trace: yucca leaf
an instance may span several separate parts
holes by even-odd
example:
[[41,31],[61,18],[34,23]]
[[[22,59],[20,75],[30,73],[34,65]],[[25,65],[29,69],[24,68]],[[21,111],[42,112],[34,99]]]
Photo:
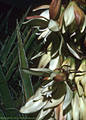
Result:
[[32,27],[38,26],[39,27],[46,28],[48,26],[48,22],[40,19],[32,19],[34,20],[30,20],[24,23],[25,25],[26,23]]
[[45,68],[31,68],[29,69],[22,69],[22,71],[28,74],[34,75],[37,76],[50,76],[50,75],[52,72],[52,70]]
[[[4,67],[5,65],[7,69],[9,72],[9,69],[13,61],[15,61],[16,56],[18,58],[18,52],[17,54],[18,45],[16,45],[12,50],[7,58],[7,59],[4,64]],[[26,27],[23,32],[24,36],[25,35],[28,29],[28,27]],[[27,41],[26,37],[27,39],[27,37],[26,35],[24,42],[24,44],[26,40]],[[18,59],[16,60],[18,61]],[[17,62],[17,63],[18,63],[19,62]]]
[[5,115],[1,109],[0,111],[0,120],[2,118],[6,119]]
[[[2,57],[1,58],[2,63],[5,63],[6,61],[6,59],[14,43],[16,39],[16,28],[7,42],[7,44],[5,45],[3,50],[1,54]],[[20,28],[22,26],[22,22],[23,22],[28,13],[30,8],[26,11],[26,12],[22,19],[21,18],[20,24]],[[5,53],[5,54],[4,55],[4,53]]]
[[6,74],[6,80],[8,81],[12,75],[14,71],[16,68],[16,66],[18,62],[18,56],[16,56],[9,68]]
[[[0,57],[2,53],[5,48],[5,47],[7,44],[9,37],[9,35],[5,40],[5,41],[0,51]],[[1,40],[0,42],[2,42]]]
[[[6,78],[3,72],[1,65],[0,66],[0,91],[1,99],[3,104],[6,109],[13,108],[14,108],[15,104],[14,101],[13,101],[11,96],[10,93],[6,79]],[[4,109],[3,113],[4,112],[6,116],[17,116],[18,115],[16,111],[7,111],[7,113]],[[0,115],[0,117],[1,117],[1,116]]]
[[27,51],[30,47],[36,37],[36,34],[35,33],[39,30],[36,29],[33,33],[29,39],[26,43],[25,47],[25,51]]
[[29,53],[29,50],[28,53],[27,57],[29,61],[31,58],[31,57],[35,57],[33,56],[35,52],[35,55],[37,55],[40,51],[42,48],[44,44],[42,43],[41,43],[38,45],[37,41],[34,41],[32,45],[31,43],[30,49],[31,47],[32,49],[31,48]]
[[[8,70],[6,75],[7,80],[9,80],[14,71],[16,69],[16,66],[18,64],[17,45],[14,48],[8,57],[7,62],[5,63],[5,66],[7,66]],[[24,46],[25,46],[25,51],[27,51],[27,49],[29,49],[29,47],[31,47],[31,45],[33,43],[33,41],[36,37],[35,33],[36,31],[34,31],[34,33],[31,36],[28,41],[26,40],[27,42],[25,42]],[[29,55],[32,57],[32,54]],[[12,60],[12,63],[11,63]],[[34,51],[32,50],[32,51]],[[11,65],[9,66],[9,65]],[[27,37],[27,36],[26,36]],[[12,57],[13,57],[13,58]],[[7,64],[8,63],[8,64]],[[9,67],[9,68],[8,67]]]
[[2,62],[4,63],[11,49],[12,45],[13,45],[15,40],[16,40],[16,31],[14,31],[11,37],[8,41],[5,47],[4,48],[2,53],[1,54],[2,58],[1,59]]
[[31,95],[32,97],[33,91],[32,85],[30,77],[26,72],[25,74],[22,70],[22,68],[28,68],[28,64],[27,60],[23,46],[23,45],[20,32],[19,24],[17,22],[17,33],[18,45],[19,59],[20,65],[20,69],[21,77],[22,79],[25,92],[26,99],[28,99]]
[[3,73],[1,65],[0,66],[0,94],[1,92],[3,102],[7,108],[10,107],[14,106],[13,105],[13,104],[9,90],[8,85],[6,81],[6,79],[4,73]]
[[3,28],[6,24],[11,13],[13,9],[13,6],[8,12],[6,16],[0,25],[0,32],[1,32]]

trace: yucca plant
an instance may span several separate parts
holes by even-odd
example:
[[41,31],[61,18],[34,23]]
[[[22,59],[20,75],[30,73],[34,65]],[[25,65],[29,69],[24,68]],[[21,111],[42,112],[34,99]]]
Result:
[[[42,9],[46,9],[39,15],[37,14],[33,16],[26,17],[26,21],[23,23],[25,26],[30,25],[32,29],[37,30],[36,35],[38,35],[37,40],[41,46],[41,43],[43,46],[36,55],[36,53],[35,52],[29,60],[37,62],[34,69],[31,65],[32,69],[26,66],[20,67],[21,71],[21,73],[31,75],[38,76],[38,79],[42,78],[43,79],[42,83],[38,89],[32,97],[28,99],[23,107],[21,107],[20,112],[25,114],[36,113],[34,112],[39,112],[36,119],[37,120],[85,120],[86,118],[85,112],[86,112],[86,81],[86,50],[86,17],[85,12],[86,2],[83,0],[81,0],[67,1],[65,5],[62,0],[52,0],[50,4],[51,5],[43,5],[33,10],[33,12],[38,11]],[[23,56],[22,53],[21,56]]]
[[[21,71],[21,68],[28,68],[28,60],[30,60],[35,51],[34,47],[36,47],[37,50],[38,52],[42,46],[42,45],[40,45],[38,46],[38,43],[35,40],[36,39],[36,35],[35,34],[37,32],[37,30],[34,31],[32,34],[32,30],[30,29],[30,26],[24,27],[22,24],[23,23],[25,18],[28,15],[28,12],[29,12],[30,8],[27,9],[26,13],[23,16],[20,20],[17,20],[18,22],[17,22],[17,27],[15,26],[15,29],[14,30],[12,29],[13,32],[12,32],[12,34],[10,33],[10,35],[9,35],[9,31],[6,31],[7,32],[6,35],[4,34],[4,38],[5,38],[5,36],[6,36],[6,39],[3,39],[3,37],[0,38],[0,119],[6,120],[5,119],[16,119],[16,120],[19,120],[19,119],[27,119],[27,118],[31,120],[31,119],[35,119],[33,117],[31,117],[30,116],[29,117],[27,115],[20,114],[19,109],[22,104],[25,103],[26,100],[31,96],[33,95],[33,85],[32,85],[31,76],[27,75],[26,73],[24,73]],[[3,18],[3,21],[0,23],[1,29],[0,30],[2,32],[3,30],[5,30],[5,27],[6,27],[6,30],[7,30],[8,27],[8,24],[7,24],[9,19],[10,14],[12,14],[12,10],[14,10],[14,8],[11,8],[8,12],[7,16],[4,17],[3,16],[0,16],[0,21]],[[34,90],[37,89],[37,86],[41,83],[39,81],[34,84]],[[28,50],[30,50],[32,48],[32,51],[29,52],[32,53],[28,56]],[[28,56],[28,59],[26,59],[26,55]],[[19,61],[21,63],[19,68]],[[22,43],[22,40],[21,39],[23,39],[23,43]],[[20,28],[22,32],[20,32]],[[17,42],[17,38],[18,38],[18,42]],[[18,54],[18,51],[19,51],[19,54]],[[26,51],[27,54],[25,54]],[[25,45],[23,46],[23,44]],[[24,51],[24,49],[26,50]]]

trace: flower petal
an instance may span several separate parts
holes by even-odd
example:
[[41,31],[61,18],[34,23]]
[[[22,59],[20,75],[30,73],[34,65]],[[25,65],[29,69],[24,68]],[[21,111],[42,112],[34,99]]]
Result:
[[75,50],[71,47],[70,46],[67,42],[67,46],[69,50],[77,59],[81,60],[82,59]]
[[49,14],[49,10],[46,10],[44,11],[39,15],[49,20],[50,18]]
[[63,103],[63,110],[65,110],[71,102],[72,101],[73,93],[68,85],[66,83],[67,88],[67,92]]
[[42,19],[47,19],[45,17],[38,15],[34,15],[36,16],[31,16],[25,18],[28,20],[37,19],[41,18],[40,19],[44,18]]
[[59,56],[55,57],[57,58],[51,59],[49,66],[50,71],[51,70],[55,70],[58,66],[59,62]]
[[[70,25],[72,22],[73,24],[73,22],[75,18],[74,9],[73,4],[72,6],[70,2],[64,13],[64,19],[65,25],[66,27]],[[70,13],[71,13],[71,14],[70,15]]]
[[64,82],[62,83],[58,82],[58,84],[56,81],[52,87],[52,92],[53,90],[52,97],[48,102],[44,108],[44,109],[48,109],[54,107],[55,107],[61,103],[64,99],[64,98],[66,91],[66,86]]
[[31,99],[27,102],[26,103],[22,108],[21,106],[20,112],[23,113],[33,113],[38,111],[46,105],[47,101],[43,101],[43,97],[39,100],[34,102],[33,99]]
[[80,105],[80,119],[85,120],[86,118],[86,104],[84,99],[86,99],[84,97],[80,97],[79,99]]
[[[72,108],[73,120],[79,120],[79,97],[77,93],[75,93],[74,99],[72,101]],[[77,111],[77,112],[76,113],[76,111]]]
[[56,32],[59,31],[60,27],[59,29],[59,24],[57,23],[58,22],[51,19],[48,25],[48,28],[52,31]]
[[49,8],[50,18],[51,19],[57,19],[58,17],[60,12],[61,0],[52,0]]
[[34,12],[38,10],[44,9],[48,9],[49,7],[49,5],[42,5],[32,10],[34,11]]
[[48,102],[44,108],[44,110],[55,107],[61,103],[64,99],[64,94],[62,97],[57,99],[53,99],[53,98],[49,101]]
[[53,110],[51,109],[46,110],[42,109],[38,115],[36,119],[37,120],[41,120]]

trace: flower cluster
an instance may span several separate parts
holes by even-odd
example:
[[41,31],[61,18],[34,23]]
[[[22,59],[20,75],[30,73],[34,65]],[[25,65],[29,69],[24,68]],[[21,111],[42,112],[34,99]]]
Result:
[[49,120],[77,120],[82,119],[80,120],[85,120],[86,116],[85,114],[86,110],[86,98],[85,100],[86,94],[86,55],[85,57],[86,52],[84,53],[81,45],[82,41],[85,48],[86,46],[85,42],[86,40],[86,34],[85,36],[86,28],[86,16],[84,12],[78,5],[80,2],[83,5],[84,0],[77,1],[79,0],[69,2],[66,6],[63,4],[61,0],[52,0],[50,4],[51,5],[44,5],[37,8],[32,11],[36,11],[42,9],[47,9],[44,11],[39,15],[32,16],[26,17],[27,21],[22,24],[29,24],[36,29],[39,31],[35,34],[38,36],[38,40],[42,39],[45,46],[47,43],[47,52],[43,54],[39,62],[38,68],[23,69],[23,73],[24,72],[37,76],[42,76],[44,81],[43,83],[33,96],[32,96],[20,110],[21,113],[33,113],[39,111],[39,113],[36,119],[36,120],[40,120],[44,119]]

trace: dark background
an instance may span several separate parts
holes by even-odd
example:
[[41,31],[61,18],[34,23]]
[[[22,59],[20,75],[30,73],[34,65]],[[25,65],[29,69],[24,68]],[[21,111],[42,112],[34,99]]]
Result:
[[39,5],[43,3],[45,4],[50,2],[52,0],[0,0],[0,5],[2,3],[7,5],[14,6],[18,8],[28,7],[28,6],[32,4],[33,5],[37,5],[38,4]]
[[[9,35],[11,35],[14,30],[16,26],[16,19],[20,20],[24,14],[26,12],[27,8],[31,6],[32,9],[44,4],[48,4],[52,1],[50,0],[0,0],[0,16],[3,16],[1,17],[0,18],[0,24],[2,27],[0,29],[1,29],[0,32],[0,37],[2,40],[3,42],[5,38]],[[4,23],[4,24],[3,26],[3,22],[8,13],[10,9],[12,9],[11,13],[7,19]],[[30,13],[32,12],[30,9]]]

